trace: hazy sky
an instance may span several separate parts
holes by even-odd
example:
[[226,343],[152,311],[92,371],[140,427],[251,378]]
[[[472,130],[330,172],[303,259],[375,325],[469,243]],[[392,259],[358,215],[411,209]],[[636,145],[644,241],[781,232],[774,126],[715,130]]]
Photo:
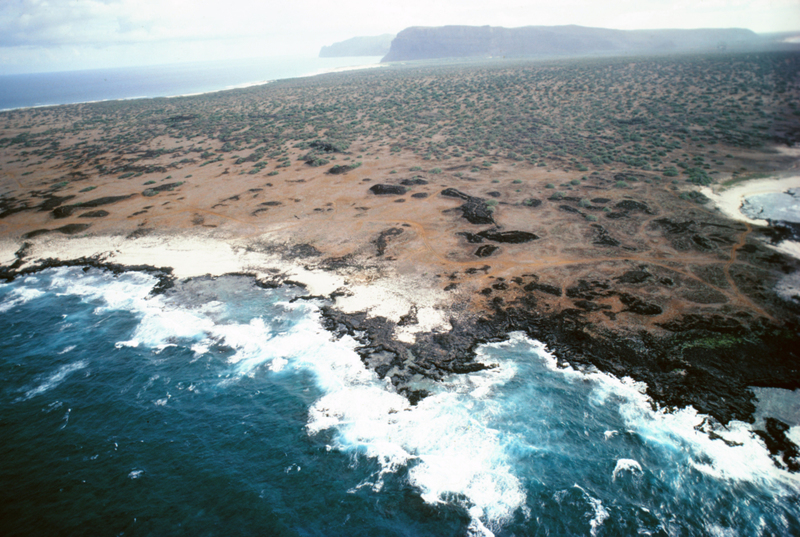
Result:
[[393,34],[409,26],[435,26],[453,24],[507,26],[572,24],[621,29],[739,27],[761,32],[800,31],[800,0],[487,0],[407,0],[387,2],[356,0],[122,0],[0,0],[0,73],[49,71],[268,56],[316,56],[321,46],[359,35]]

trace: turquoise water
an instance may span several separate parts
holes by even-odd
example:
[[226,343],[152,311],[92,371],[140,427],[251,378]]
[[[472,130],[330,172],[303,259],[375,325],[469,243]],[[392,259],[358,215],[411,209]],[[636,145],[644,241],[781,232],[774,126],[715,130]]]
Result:
[[768,193],[752,195],[744,199],[741,209],[741,212],[750,218],[789,222],[800,223],[800,188],[793,188],[782,192]]
[[271,58],[105,69],[32,74],[0,75],[0,110],[38,106],[68,104],[106,100],[165,97],[218,91],[251,84],[310,75],[345,67],[378,64],[381,57],[311,58],[296,58],[280,57]]
[[364,367],[349,336],[335,341],[321,326],[318,302],[293,299],[301,292],[293,288],[261,289],[245,276],[183,281],[165,295],[149,296],[156,279],[141,273],[110,274],[96,269],[56,268],[0,285],[0,391],[2,444],[0,456],[0,535],[404,535],[799,535],[800,481],[774,465],[763,445],[743,423],[716,430],[728,443],[699,431],[712,426],[690,409],[674,413],[656,412],[638,384],[596,372],[559,369],[543,345],[515,333],[507,342],[480,346],[478,358],[499,367],[434,384],[418,379],[432,394],[414,407]]

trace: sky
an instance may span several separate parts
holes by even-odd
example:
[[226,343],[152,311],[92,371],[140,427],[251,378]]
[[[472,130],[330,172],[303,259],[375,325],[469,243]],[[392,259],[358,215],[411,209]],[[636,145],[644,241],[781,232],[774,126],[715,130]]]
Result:
[[577,25],[623,29],[743,27],[759,33],[800,31],[800,0],[537,0],[406,0],[390,2],[349,0],[0,0],[0,74],[56,71],[278,56],[315,57],[322,46],[357,36],[396,33],[409,26],[438,26],[452,24],[516,27],[532,25]]

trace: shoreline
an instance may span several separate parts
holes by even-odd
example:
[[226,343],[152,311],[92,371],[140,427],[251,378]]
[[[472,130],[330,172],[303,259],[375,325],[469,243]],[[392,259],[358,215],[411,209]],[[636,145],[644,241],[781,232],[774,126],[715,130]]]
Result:
[[[229,91],[244,89],[266,85],[278,81],[313,77],[328,74],[384,67],[385,64],[378,63],[374,64],[362,64],[350,66],[323,68],[299,75],[273,78],[264,80],[244,82],[240,84],[229,85],[216,89],[204,91],[163,95],[146,95],[136,96],[61,103],[39,104],[28,106],[5,108],[0,109],[0,113],[33,110],[52,107],[81,105],[121,101],[164,99],[173,99],[206,95]],[[147,67],[165,67],[163,66],[143,66]],[[38,74],[55,74],[53,73],[34,73]]]
[[[751,225],[766,227],[770,226],[770,221],[762,219],[754,219],[747,216],[740,210],[746,198],[760,194],[781,193],[793,188],[800,188],[800,175],[797,176],[751,179],[727,188],[721,185],[701,187],[699,191],[704,195],[711,199],[717,209],[732,220],[744,222]],[[770,246],[776,250],[800,260],[800,242],[793,240],[786,239]],[[792,148],[787,152],[795,158],[798,154],[798,148]]]
[[[414,405],[431,394],[419,385],[445,380],[452,375],[468,374],[495,368],[497,364],[485,362],[478,350],[483,345],[508,341],[521,336],[539,345],[552,356],[556,367],[580,372],[585,375],[605,374],[621,382],[640,383],[640,391],[656,412],[689,412],[697,415],[696,429],[711,439],[721,439],[731,426],[744,426],[754,438],[762,437],[778,468],[785,468],[777,462],[782,459],[793,473],[792,450],[800,436],[800,423],[788,422],[786,431],[763,430],[772,402],[798,395],[798,388],[748,386],[737,404],[750,409],[743,414],[725,414],[676,400],[632,369],[608,368],[582,355],[554,320],[525,318],[525,313],[496,310],[494,318],[477,319],[459,314],[458,301],[451,296],[431,305],[429,293],[432,288],[424,278],[396,279],[396,274],[385,273],[386,267],[365,267],[373,276],[365,285],[351,282],[365,268],[357,265],[334,270],[284,252],[261,254],[250,251],[247,244],[209,238],[160,236],[138,245],[143,239],[132,240],[121,237],[97,237],[86,240],[76,249],[75,239],[50,239],[41,244],[26,243],[14,253],[15,263],[9,264],[10,241],[0,243],[0,278],[7,281],[56,267],[91,267],[117,274],[128,272],[146,272],[159,280],[150,293],[157,295],[168,293],[176,282],[208,277],[245,276],[253,279],[255,285],[268,288],[295,286],[307,292],[296,299],[323,301],[320,311],[323,328],[338,340],[347,334],[360,344],[355,349],[365,366],[390,382],[396,392]],[[626,347],[618,342],[610,344],[598,338],[593,345],[607,355]],[[442,337],[449,339],[448,343],[435,348],[429,357],[419,351]],[[197,263],[201,259],[217,259],[217,264]],[[412,365],[404,371],[397,371],[401,364]],[[383,289],[383,293],[374,293],[376,286]],[[432,315],[438,322],[429,322]]]
[[21,248],[12,241],[0,242],[0,268],[6,270],[2,277],[9,278],[18,273],[41,270],[41,263],[80,264],[87,261],[97,266],[138,267],[169,274],[171,278],[186,279],[206,276],[217,277],[229,274],[250,274],[260,282],[301,284],[312,296],[331,298],[334,307],[346,314],[365,312],[371,317],[381,317],[397,324],[413,310],[422,322],[399,327],[394,336],[406,343],[413,344],[415,333],[449,330],[450,326],[441,310],[446,309],[447,295],[419,277],[393,274],[390,266],[345,267],[338,271],[323,268],[308,258],[289,260],[279,253],[261,253],[252,251],[253,241],[228,240],[206,237],[178,235],[174,236],[150,236],[133,240],[120,236],[77,238],[52,238],[36,243],[27,242]]
[[[742,327],[732,327],[718,319],[697,327],[691,318],[673,323],[672,335],[662,335],[642,348],[637,333],[624,330],[585,330],[589,325],[578,310],[549,313],[528,307],[524,302],[495,303],[482,313],[466,309],[468,294],[441,291],[429,274],[399,274],[392,264],[368,257],[332,264],[318,252],[305,253],[307,245],[281,241],[271,232],[245,240],[195,233],[152,235],[133,239],[125,236],[45,237],[19,243],[10,239],[0,242],[0,276],[6,280],[54,266],[94,266],[115,272],[130,270],[162,274],[161,291],[170,288],[169,281],[237,274],[252,276],[260,286],[274,287],[286,284],[304,287],[309,297],[331,301],[324,309],[331,333],[359,334],[371,341],[362,354],[363,361],[374,369],[384,363],[386,351],[393,357],[394,385],[412,399],[420,397],[407,387],[407,380],[420,373],[435,380],[448,373],[462,373],[483,369],[474,360],[474,349],[481,343],[503,340],[510,333],[520,331],[548,346],[562,365],[593,367],[620,377],[629,376],[647,385],[650,398],[669,409],[692,406],[726,424],[731,418],[745,420],[755,411],[751,393],[737,393],[736,385],[709,387],[710,393],[679,394],[685,372],[677,376],[650,371],[646,364],[656,356],[668,356],[686,343],[684,334],[742,334]],[[773,382],[769,387],[799,389],[790,382]],[[723,390],[732,400],[717,400],[716,390]],[[404,358],[410,351],[415,357],[413,364]]]
[[[692,122],[674,109],[710,83],[691,61],[656,60],[624,66],[610,60],[552,65],[485,65],[440,71],[435,66],[300,79],[207,97],[90,107],[67,107],[6,115],[0,158],[3,167],[0,259],[7,275],[41,265],[82,261],[117,266],[168,267],[175,278],[252,273],[266,286],[302,282],[308,294],[332,300],[326,318],[332,331],[365,335],[362,362],[415,399],[414,377],[437,379],[474,369],[474,346],[518,332],[549,346],[560,364],[591,368],[646,384],[649,397],[664,409],[692,407],[722,423],[754,419],[754,387],[800,389],[797,349],[800,301],[794,290],[800,263],[769,245],[777,230],[734,220],[678,186],[721,180],[745,168],[749,174],[796,173],[797,155],[775,151],[755,112],[731,140],[717,123],[691,139],[672,127]],[[608,116],[602,140],[578,136],[584,120],[579,106],[614,99],[621,83],[660,113],[616,123]],[[664,64],[696,82],[686,93],[657,97]],[[535,129],[510,131],[507,120],[519,117],[521,98],[541,117]],[[785,73],[782,56],[739,65],[761,77],[764,61]],[[566,93],[557,90],[577,75],[592,83]],[[762,85],[744,95],[719,93],[727,100],[761,97]],[[491,90],[500,75],[513,91]],[[479,134],[491,119],[491,141]],[[790,128],[800,120],[784,113]],[[490,94],[492,106],[477,105]]]
[[792,188],[800,188],[800,174],[789,177],[777,177],[752,179],[733,185],[728,188],[718,184],[716,189],[709,186],[699,188],[701,193],[712,199],[718,209],[731,219],[756,225],[763,226],[769,226],[768,220],[750,218],[743,214],[740,210],[745,199],[753,195],[773,193],[780,193]]

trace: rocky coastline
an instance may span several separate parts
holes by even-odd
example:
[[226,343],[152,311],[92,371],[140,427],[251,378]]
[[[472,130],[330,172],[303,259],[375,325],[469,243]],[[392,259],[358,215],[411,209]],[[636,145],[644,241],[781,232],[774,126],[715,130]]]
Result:
[[[738,219],[741,189],[763,188],[758,181],[796,183],[798,174],[797,54],[779,54],[623,59],[407,67],[326,75],[215,94],[175,99],[99,103],[6,112],[0,142],[0,277],[6,280],[47,268],[69,265],[150,272],[160,280],[155,292],[169,292],[173,281],[245,273],[261,286],[299,285],[305,299],[319,299],[325,326],[334,334],[354,336],[364,363],[413,402],[425,397],[426,382],[487,367],[475,358],[476,346],[519,332],[544,343],[562,365],[600,371],[641,382],[655,406],[665,409],[691,408],[721,427],[733,420],[755,423],[784,467],[795,462],[783,422],[762,421],[753,388],[800,388],[797,343],[800,338],[800,260],[789,250],[797,233],[774,222]],[[681,91],[663,86],[664,72],[682,81]],[[735,81],[744,73],[763,83],[743,87]]]
[[[306,264],[321,253],[308,244],[279,247],[282,266],[254,271],[247,270],[187,278],[237,275],[251,277],[257,286],[268,288],[292,286],[305,290],[295,300],[318,300],[324,328],[334,337],[351,336],[360,344],[356,349],[364,364],[381,378],[385,378],[414,405],[429,393],[418,385],[424,380],[439,381],[450,375],[473,373],[493,366],[475,360],[475,349],[481,344],[506,340],[513,332],[521,332],[532,339],[543,342],[558,361],[559,366],[595,370],[643,383],[654,407],[674,410],[691,406],[712,421],[704,423],[705,432],[712,435],[715,424],[726,426],[732,419],[753,424],[756,400],[752,386],[800,390],[800,359],[795,341],[800,328],[796,323],[775,324],[762,318],[687,315],[672,321],[661,336],[648,331],[616,330],[595,326],[585,318],[586,309],[574,308],[545,313],[538,308],[536,294],[556,292],[533,277],[494,284],[497,291],[517,290],[512,301],[496,296],[482,312],[470,311],[466,303],[455,299],[443,306],[450,329],[416,332],[413,343],[396,338],[397,328],[418,323],[414,305],[397,321],[365,311],[348,312],[336,307],[336,298],[352,293],[345,285],[328,294],[314,294],[312,286],[286,271],[286,264]],[[47,269],[67,266],[100,269],[116,274],[132,271],[145,272],[159,279],[151,294],[169,293],[178,278],[172,266],[115,263],[104,253],[70,258],[30,257],[31,243],[26,241],[15,253],[16,262],[0,267],[0,279],[7,281]],[[770,417],[764,429],[756,431],[764,440],[778,466],[793,472],[800,471],[800,451],[787,435],[789,425]],[[365,261],[322,258],[315,263],[315,268],[332,272],[365,269]],[[601,282],[585,283],[566,292],[591,297],[591,289],[603,288],[608,294],[616,291]],[[644,277],[644,272],[626,274],[629,281]],[[716,345],[696,344],[711,341]]]

